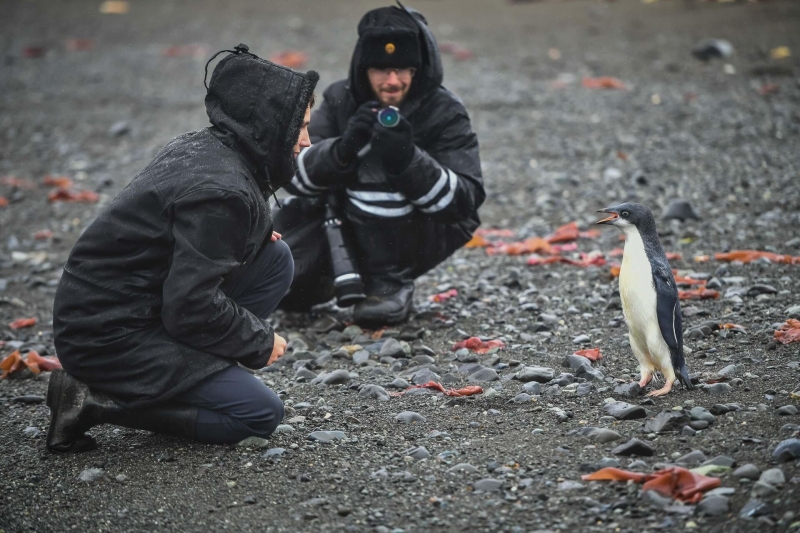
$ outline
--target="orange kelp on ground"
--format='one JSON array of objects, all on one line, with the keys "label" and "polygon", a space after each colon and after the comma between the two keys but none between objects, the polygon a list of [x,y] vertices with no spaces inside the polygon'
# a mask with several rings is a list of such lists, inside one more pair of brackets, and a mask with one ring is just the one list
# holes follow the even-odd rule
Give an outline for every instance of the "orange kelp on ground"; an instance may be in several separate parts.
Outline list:
[{"label": "orange kelp on ground", "polygon": [[[751,250],[736,250],[724,253],[718,253],[714,254],[714,258],[718,261],[730,262],[737,261],[744,263],[749,263],[758,259],[765,258],[774,263],[791,264],[800,264],[800,256],[794,256],[763,251]],[[705,259],[705,256],[699,256],[700,258]]]},{"label": "orange kelp on ground", "polygon": [[696,503],[701,500],[704,492],[719,487],[721,483],[719,479],[701,475],[681,467],[671,467],[648,474],[644,474],[627,471],[611,467],[607,467],[591,474],[582,476],[582,479],[587,480],[633,481],[639,483],[644,482],[643,491],[653,490],[663,495],[688,503]]},{"label": "orange kelp on ground", "polygon": [[794,342],[800,342],[800,320],[794,319],[788,319],[779,329],[774,332],[774,338],[779,342],[783,344],[788,344]]},{"label": "orange kelp on ground", "polygon": [[692,300],[717,299],[720,297],[720,293],[714,289],[696,288],[698,289],[680,290],[678,292],[679,300]]},{"label": "orange kelp on ground", "polygon": [[504,348],[505,344],[501,341],[496,339],[487,341],[483,341],[477,337],[471,337],[463,341],[456,342],[452,347],[452,352],[462,348],[466,348],[470,351],[481,354],[485,353],[494,348]]},{"label": "orange kelp on ground", "polygon": [[594,362],[599,360],[603,357],[599,348],[590,348],[588,349],[581,349],[574,352],[574,355],[582,356]]},{"label": "orange kelp on ground", "polygon": [[5,357],[0,363],[0,379],[5,379],[10,375],[28,369],[34,374],[38,374],[43,371],[50,371],[63,368],[57,357],[45,357],[41,356],[35,351],[31,351],[23,358],[18,350]]},{"label": "orange kelp on ground", "polygon": [[479,386],[468,386],[458,389],[446,389],[439,383],[432,381],[427,382],[427,383],[419,385],[414,385],[409,387],[403,391],[390,393],[390,396],[396,397],[403,396],[407,391],[422,388],[427,388],[436,390],[441,392],[447,396],[459,397],[476,395],[477,394],[481,394],[484,390]]}]

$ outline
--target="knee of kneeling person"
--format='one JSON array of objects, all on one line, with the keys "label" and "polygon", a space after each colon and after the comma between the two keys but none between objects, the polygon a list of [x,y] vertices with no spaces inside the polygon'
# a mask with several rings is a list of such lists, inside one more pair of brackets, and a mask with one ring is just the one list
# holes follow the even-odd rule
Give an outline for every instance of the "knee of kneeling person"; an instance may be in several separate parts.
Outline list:
[{"label": "knee of kneeling person", "polygon": [[276,268],[280,275],[286,279],[288,284],[290,284],[293,278],[294,272],[294,261],[292,256],[290,247],[282,240],[278,240],[271,244],[276,247],[274,251]]},{"label": "knee of kneeling person", "polygon": [[272,393],[265,404],[260,404],[258,410],[252,415],[241,421],[252,431],[253,435],[263,438],[267,438],[272,435],[283,419],[284,415],[284,407],[283,403],[277,395]]}]

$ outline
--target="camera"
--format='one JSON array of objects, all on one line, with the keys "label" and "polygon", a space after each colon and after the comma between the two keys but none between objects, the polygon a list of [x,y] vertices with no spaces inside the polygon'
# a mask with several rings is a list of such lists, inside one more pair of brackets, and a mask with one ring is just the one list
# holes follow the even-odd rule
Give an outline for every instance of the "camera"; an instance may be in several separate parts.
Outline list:
[{"label": "camera", "polygon": [[330,194],[327,199],[325,210],[325,219],[323,224],[328,241],[331,258],[331,263],[334,280],[334,296],[339,307],[347,307],[366,299],[365,288],[355,262],[352,258],[347,243],[346,234],[343,230],[341,217],[338,212],[339,206],[338,199],[335,194]]},{"label": "camera", "polygon": [[392,106],[388,106],[390,107],[383,108],[378,111],[377,118],[378,122],[383,126],[387,128],[393,128],[399,123],[400,119],[399,108]]}]

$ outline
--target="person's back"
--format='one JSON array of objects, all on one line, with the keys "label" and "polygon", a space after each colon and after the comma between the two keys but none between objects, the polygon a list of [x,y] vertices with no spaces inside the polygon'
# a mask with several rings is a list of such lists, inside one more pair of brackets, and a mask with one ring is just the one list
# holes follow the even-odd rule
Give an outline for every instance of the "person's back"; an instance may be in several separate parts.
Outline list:
[{"label": "person's back", "polygon": [[212,127],[177,137],[124,189],[79,238],[66,265],[54,302],[55,347],[66,372],[55,375],[48,392],[48,404],[53,412],[47,446],[56,451],[76,451],[94,444],[83,432],[92,425],[104,422],[177,434],[211,442],[227,442],[253,434],[268,435],[279,424],[284,408],[275,394],[237,365],[260,369],[282,353],[285,343],[266,320],[290,285],[294,269],[288,247],[273,234],[268,196],[291,179],[300,148],[309,145],[306,129],[317,76],[313,71],[304,75],[259,59],[242,46],[215,66],[205,103]]}]

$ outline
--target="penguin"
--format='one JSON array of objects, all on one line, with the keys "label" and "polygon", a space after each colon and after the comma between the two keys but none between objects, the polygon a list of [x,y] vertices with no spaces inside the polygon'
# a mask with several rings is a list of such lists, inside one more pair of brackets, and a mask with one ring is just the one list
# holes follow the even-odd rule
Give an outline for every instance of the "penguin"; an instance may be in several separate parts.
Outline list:
[{"label": "penguin", "polygon": [[662,396],[670,392],[676,379],[688,390],[693,389],[684,357],[681,313],[677,288],[671,268],[658,238],[653,214],[648,207],[635,203],[625,203],[598,211],[611,215],[596,223],[617,226],[626,237],[619,279],[619,289],[625,320],[628,326],[631,347],[640,365],[641,378],[638,385],[643,388],[652,380],[655,372],[660,372],[666,380],[664,387],[650,392],[647,396]]}]

